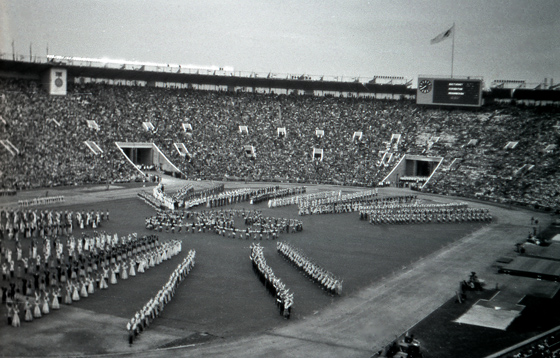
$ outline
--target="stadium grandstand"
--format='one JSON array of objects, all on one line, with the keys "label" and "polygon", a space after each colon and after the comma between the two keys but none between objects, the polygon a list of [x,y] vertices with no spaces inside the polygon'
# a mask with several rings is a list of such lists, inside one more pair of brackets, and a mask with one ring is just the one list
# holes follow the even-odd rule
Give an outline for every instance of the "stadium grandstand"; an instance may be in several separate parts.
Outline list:
[{"label": "stadium grandstand", "polygon": [[[1,60],[2,85],[1,108],[2,143],[1,181],[4,191],[65,185],[149,180],[149,168],[187,179],[262,181],[369,186],[389,185],[505,203],[558,210],[560,201],[558,146],[560,119],[558,114],[559,90],[552,82],[528,90],[522,81],[497,80],[483,95],[485,104],[475,109],[467,109],[417,105],[414,101],[416,91],[409,80],[396,76],[380,76],[368,81],[325,80],[302,76],[275,78],[254,75],[244,76],[227,68],[191,69],[114,63],[103,66],[92,60],[50,56],[45,63]],[[244,150],[248,146],[252,147],[250,155]],[[58,80],[64,83],[59,87],[53,83]],[[507,89],[511,85],[524,88]]]}]

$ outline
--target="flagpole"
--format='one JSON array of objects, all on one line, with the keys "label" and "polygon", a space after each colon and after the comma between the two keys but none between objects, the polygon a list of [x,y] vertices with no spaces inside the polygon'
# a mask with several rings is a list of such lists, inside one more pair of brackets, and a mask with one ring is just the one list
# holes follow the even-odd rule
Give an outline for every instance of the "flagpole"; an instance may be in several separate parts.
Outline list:
[{"label": "flagpole", "polygon": [[454,51],[455,33],[455,22],[453,25],[453,31],[452,46],[451,63],[451,78],[453,78],[453,74],[454,60]]}]

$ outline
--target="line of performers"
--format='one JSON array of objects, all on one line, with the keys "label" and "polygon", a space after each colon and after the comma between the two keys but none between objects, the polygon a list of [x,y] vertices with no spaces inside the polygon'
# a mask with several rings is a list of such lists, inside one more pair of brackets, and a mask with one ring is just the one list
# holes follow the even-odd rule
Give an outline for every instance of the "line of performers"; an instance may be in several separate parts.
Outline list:
[{"label": "line of performers", "polygon": [[244,188],[225,192],[217,194],[207,197],[207,207],[211,208],[253,200],[251,198],[268,193],[274,192],[274,191],[280,189],[277,185],[268,187],[257,189]]},{"label": "line of performers", "polygon": [[455,209],[468,208],[467,203],[463,202],[454,202],[442,204],[443,203],[422,203],[419,201],[415,201],[417,202],[407,203],[389,202],[375,203],[368,205],[363,205],[360,211],[366,213],[377,210],[390,210],[395,209],[402,210],[411,209],[409,210],[422,209]]},{"label": "line of performers", "polygon": [[377,198],[377,190],[360,193],[355,193],[351,195],[343,196],[339,201],[335,198],[327,198],[316,200],[305,205],[299,205],[298,215],[305,215],[330,214],[348,213],[362,211],[363,206],[369,206],[374,207],[392,205],[399,205],[403,203],[410,203],[416,201],[416,196],[399,196],[393,197]]},{"label": "line of performers", "polygon": [[280,315],[288,319],[290,318],[293,302],[293,293],[290,293],[283,282],[278,278],[267,264],[263,254],[263,247],[257,243],[250,246],[251,253],[250,254],[250,258],[252,262],[254,272],[255,272],[268,291],[275,297],[277,305],[280,310]]},{"label": "line of performers", "polygon": [[301,250],[294,247],[287,243],[278,241],[277,244],[277,251],[285,258],[301,270],[311,279],[316,282],[325,290],[331,294],[335,294],[340,295],[342,291],[342,284],[343,280],[338,279],[335,275],[318,265],[305,255]]},{"label": "line of performers", "polygon": [[201,203],[206,201],[206,197],[223,192],[224,192],[225,188],[225,184],[216,184],[208,188],[196,190],[194,190],[186,195],[179,199],[179,207],[184,206],[186,202],[188,202],[192,200],[201,199]]},{"label": "line of performers", "polygon": [[298,203],[299,208],[312,207],[326,204],[343,203],[364,202],[368,202],[374,200],[378,193],[377,189],[373,189],[371,190],[366,190],[345,194],[343,196],[342,191],[335,192],[331,195],[326,197],[309,200],[303,200]]},{"label": "line of performers", "polygon": [[129,343],[132,344],[137,336],[144,331],[155,318],[158,317],[163,310],[166,304],[170,302],[174,295],[178,286],[188,275],[195,265],[196,250],[190,250],[187,256],[177,267],[172,273],[167,281],[154,297],[149,300],[131,319],[126,326],[129,336]]},{"label": "line of performers", "polygon": [[172,195],[173,200],[176,201],[181,201],[188,197],[188,195],[192,194],[194,191],[194,185],[189,183],[178,190]]},{"label": "line of performers", "polygon": [[[226,209],[217,211],[215,210],[191,212],[181,212],[181,213],[165,211],[160,211],[154,216],[146,218],[146,228],[150,230],[173,232],[198,233],[213,232],[219,235],[230,238],[249,239],[276,239],[280,233],[295,233],[303,230],[303,223],[299,220],[283,218],[264,217],[260,211],[240,209]],[[246,229],[237,228],[235,224],[235,217],[243,217]]]},{"label": "line of performers", "polygon": [[306,193],[306,187],[301,187],[285,188],[281,189],[277,186],[274,191],[258,194],[251,197],[250,202],[252,204],[256,204],[273,199],[278,198],[286,197],[287,196],[298,195]]},{"label": "line of performers", "polygon": [[383,209],[360,213],[360,220],[369,220],[370,224],[376,225],[389,224],[404,224],[427,223],[455,223],[478,222],[491,222],[493,218],[488,209],[478,208],[403,208],[399,209]]},{"label": "line of performers", "polygon": [[303,194],[282,198],[278,198],[272,199],[268,201],[268,207],[273,208],[292,205],[299,205],[301,202],[334,196],[340,193],[336,191],[330,191],[328,192],[320,192]]},{"label": "line of performers", "polygon": [[2,209],[0,212],[0,239],[19,239],[37,237],[43,238],[50,236],[64,236],[71,235],[75,226],[81,229],[90,228],[97,229],[103,220],[109,220],[109,211],[104,212],[96,210],[76,212],[68,211],[38,210],[12,210]]}]

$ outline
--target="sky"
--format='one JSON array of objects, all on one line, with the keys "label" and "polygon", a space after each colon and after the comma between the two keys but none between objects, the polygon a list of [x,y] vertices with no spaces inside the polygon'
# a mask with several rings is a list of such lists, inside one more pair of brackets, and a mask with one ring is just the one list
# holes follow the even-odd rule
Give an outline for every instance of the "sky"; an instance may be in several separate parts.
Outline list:
[{"label": "sky", "polygon": [[455,24],[453,63],[454,76],[482,76],[487,86],[493,80],[521,80],[538,84],[548,78],[560,83],[560,0],[373,0],[369,1],[347,0],[234,0],[88,0],[0,0],[0,53],[11,59],[12,47],[19,56],[42,56],[53,55],[117,59],[132,61],[207,66],[231,66],[237,71],[254,71],[259,73],[323,75],[366,78],[376,76],[402,76],[412,80],[421,75],[450,76],[453,39],[432,45],[429,41]]}]

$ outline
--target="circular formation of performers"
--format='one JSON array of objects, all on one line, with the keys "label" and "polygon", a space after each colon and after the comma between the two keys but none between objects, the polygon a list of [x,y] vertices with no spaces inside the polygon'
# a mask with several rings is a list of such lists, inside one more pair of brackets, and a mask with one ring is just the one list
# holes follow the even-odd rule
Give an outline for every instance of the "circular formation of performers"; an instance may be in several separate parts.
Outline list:
[{"label": "circular formation of performers", "polygon": [[276,298],[276,303],[280,310],[280,315],[288,319],[290,318],[293,302],[293,293],[290,293],[283,282],[277,277],[275,275],[271,268],[267,264],[263,254],[263,247],[257,243],[250,246],[251,253],[250,254],[250,258],[252,262],[254,272],[257,274],[260,280],[265,286],[268,291]]},{"label": "circular formation of performers", "polygon": [[342,291],[342,280],[338,279],[335,275],[315,263],[300,250],[285,242],[277,242],[277,251],[286,259],[292,263],[314,281],[318,283],[321,287],[331,294],[335,294],[340,295]]},{"label": "circular formation of performers", "polygon": [[[170,302],[174,295],[178,286],[187,276],[193,268],[195,264],[195,258],[196,254],[195,250],[190,250],[188,254],[184,259],[172,273],[168,280],[153,298],[152,298],[138,311],[135,314],[127,324],[126,327],[129,334],[129,343],[132,344],[137,336],[144,331],[155,318],[159,316],[166,304]],[[175,242],[180,246],[180,242],[176,241]]]}]

